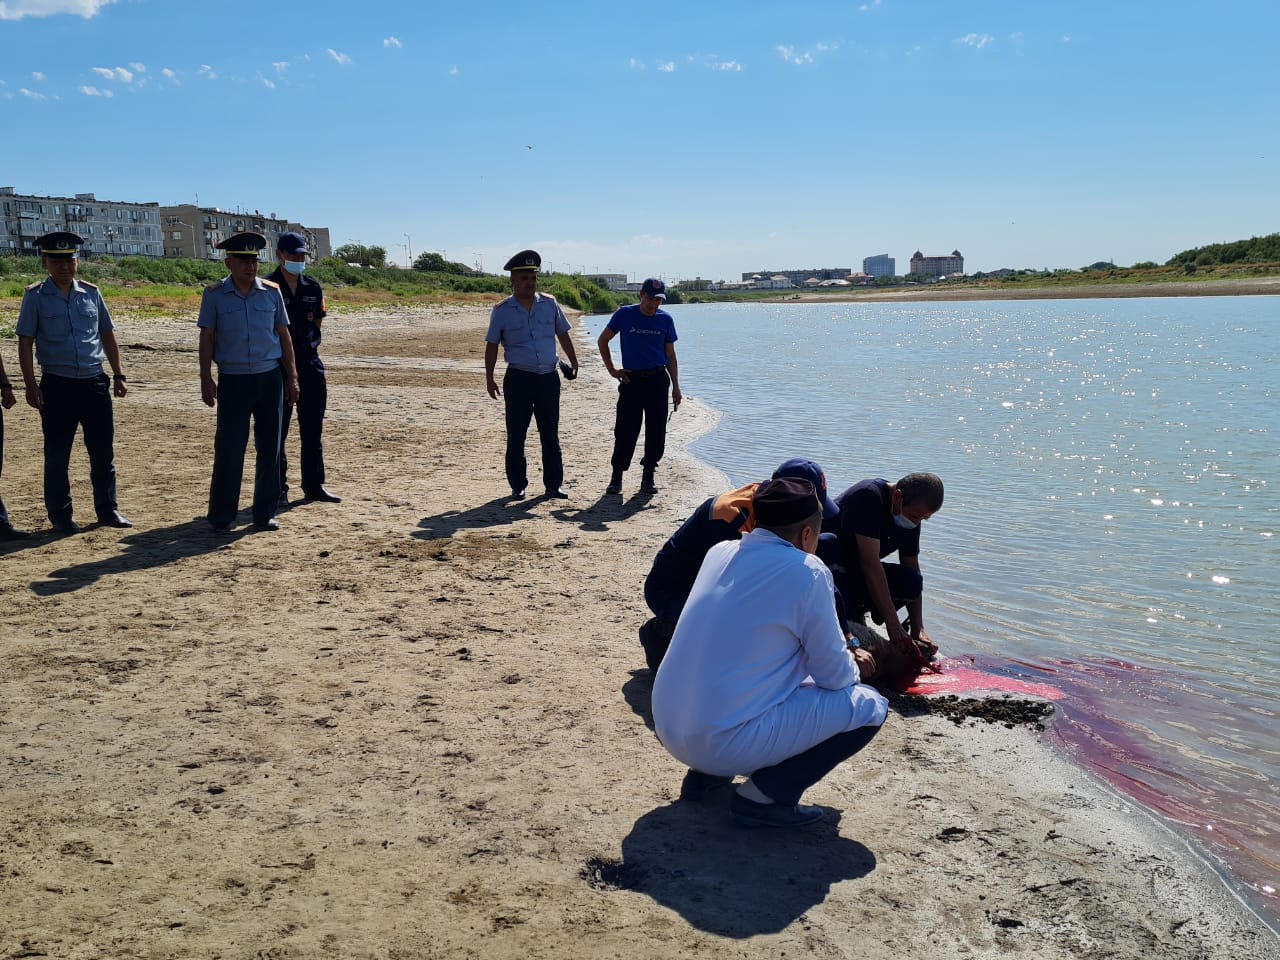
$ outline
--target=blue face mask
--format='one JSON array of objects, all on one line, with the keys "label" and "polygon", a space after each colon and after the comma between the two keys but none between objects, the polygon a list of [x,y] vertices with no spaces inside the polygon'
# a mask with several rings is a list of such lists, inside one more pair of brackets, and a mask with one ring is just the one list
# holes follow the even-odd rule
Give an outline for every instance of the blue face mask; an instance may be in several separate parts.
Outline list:
[{"label": "blue face mask", "polygon": [[902,514],[896,514],[892,516],[894,521],[899,527],[909,530],[914,529],[919,525],[908,520]]},{"label": "blue face mask", "polygon": [[303,275],[305,268],[305,262],[299,262],[284,260],[282,264],[288,273],[295,275]]}]

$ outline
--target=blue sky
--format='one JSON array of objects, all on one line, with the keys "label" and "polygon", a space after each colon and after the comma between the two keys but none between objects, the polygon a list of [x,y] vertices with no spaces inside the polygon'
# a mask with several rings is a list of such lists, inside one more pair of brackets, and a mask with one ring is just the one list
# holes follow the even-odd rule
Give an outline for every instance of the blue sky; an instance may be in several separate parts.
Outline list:
[{"label": "blue sky", "polygon": [[888,252],[904,273],[911,253],[964,253],[968,271],[1165,259],[1184,248],[1280,231],[1280,110],[1271,68],[1280,17],[1275,1],[990,0],[793,0],[785,4],[691,0],[630,5],[606,2],[486,3],[174,0],[0,0],[0,183],[22,192],[64,196],[87,191],[105,199],[257,209],[331,229],[332,241],[383,245],[396,260],[431,249],[495,272],[515,250],[534,246],[554,268],[684,278],[730,278],[752,270],[861,265],[864,256]]}]

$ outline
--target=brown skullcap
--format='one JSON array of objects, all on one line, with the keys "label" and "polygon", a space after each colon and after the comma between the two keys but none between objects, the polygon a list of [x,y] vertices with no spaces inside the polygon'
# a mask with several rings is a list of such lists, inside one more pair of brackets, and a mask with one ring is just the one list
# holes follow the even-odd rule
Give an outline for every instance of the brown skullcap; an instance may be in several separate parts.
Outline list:
[{"label": "brown skullcap", "polygon": [[768,527],[783,527],[806,520],[820,512],[822,508],[815,487],[810,481],[792,477],[766,481],[758,487],[753,497],[753,509],[757,526]]}]

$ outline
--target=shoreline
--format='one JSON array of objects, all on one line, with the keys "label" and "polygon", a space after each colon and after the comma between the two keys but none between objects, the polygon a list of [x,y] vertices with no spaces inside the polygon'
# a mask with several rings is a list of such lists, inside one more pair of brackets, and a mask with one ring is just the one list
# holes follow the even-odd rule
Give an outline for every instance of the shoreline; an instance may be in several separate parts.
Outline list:
[{"label": "shoreline", "polygon": [[[563,386],[561,437],[572,501],[508,501],[502,471],[502,405],[484,395],[481,356],[486,309],[446,308],[341,312],[325,328],[330,391],[325,450],[340,505],[297,504],[281,515],[281,532],[216,540],[202,532],[213,417],[198,401],[193,320],[119,321],[132,390],[116,407],[121,508],[138,526],[57,539],[42,531],[38,423],[31,410],[6,411],[5,499],[18,524],[41,531],[25,548],[0,547],[0,754],[9,778],[0,799],[0,956],[38,949],[52,956],[274,955],[361,957],[774,956],[807,952],[874,959],[995,957],[1022,951],[1057,960],[1105,949],[1115,956],[1280,958],[1280,942],[1204,862],[1145,811],[1104,788],[1029,731],[893,713],[875,743],[806,796],[829,811],[816,830],[761,836],[733,828],[720,807],[676,801],[682,769],[657,745],[647,721],[649,680],[635,630],[647,616],[639,586],[662,539],[727,479],[688,450],[719,415],[691,397],[672,421],[656,497],[636,497],[639,469],[627,473],[624,498],[606,497],[614,392],[575,319],[582,377]],[[79,510],[86,510],[87,467],[77,448],[71,476]]]}]

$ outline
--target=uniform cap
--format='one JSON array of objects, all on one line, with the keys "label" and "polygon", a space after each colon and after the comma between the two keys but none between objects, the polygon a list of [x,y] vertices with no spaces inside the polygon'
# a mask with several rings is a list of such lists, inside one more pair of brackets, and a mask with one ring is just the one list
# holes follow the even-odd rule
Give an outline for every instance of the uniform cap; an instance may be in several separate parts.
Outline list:
[{"label": "uniform cap", "polygon": [[83,238],[71,232],[60,231],[46,234],[38,238],[35,242],[36,247],[41,251],[42,255],[54,257],[78,257],[78,247],[84,243]]},{"label": "uniform cap", "polygon": [[752,498],[753,510],[757,526],[769,528],[783,527],[808,519],[821,511],[820,501],[814,485],[810,481],[799,478],[788,477],[766,481],[759,486]]},{"label": "uniform cap", "polygon": [[528,270],[539,271],[541,264],[541,257],[535,250],[523,250],[510,258],[503,267],[504,271]]},{"label": "uniform cap", "polygon": [[218,249],[222,249],[229,255],[257,258],[259,253],[266,247],[266,239],[262,234],[251,232],[242,232],[233,235],[221,241],[216,245]]},{"label": "uniform cap", "polygon": [[667,296],[666,291],[665,284],[662,280],[654,278],[648,278],[643,282],[641,290],[642,295],[646,295],[661,300],[665,300]]},{"label": "uniform cap", "polygon": [[839,513],[839,508],[829,496],[824,472],[816,462],[802,458],[792,458],[781,464],[773,473],[773,479],[789,477],[808,480],[815,488],[822,505],[824,518],[829,518]]},{"label": "uniform cap", "polygon": [[308,254],[305,237],[298,233],[290,231],[281,234],[278,239],[276,247],[277,251],[289,254]]}]

